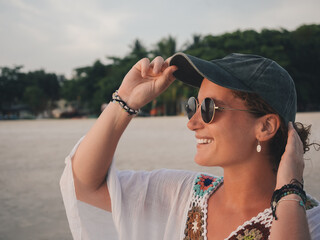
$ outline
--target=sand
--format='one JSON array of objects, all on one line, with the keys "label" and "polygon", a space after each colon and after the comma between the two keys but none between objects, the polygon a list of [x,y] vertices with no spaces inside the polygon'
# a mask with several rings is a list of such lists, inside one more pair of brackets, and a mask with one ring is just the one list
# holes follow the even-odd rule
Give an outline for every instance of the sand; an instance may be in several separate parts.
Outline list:
[{"label": "sand", "polygon": [[[95,119],[77,119],[73,120],[40,120],[18,121],[0,121],[0,186],[1,190],[0,199],[0,240],[7,240],[56,239],[63,240],[72,238],[68,225],[59,188],[59,180],[64,167],[64,159],[78,139],[87,132],[94,123]],[[197,171],[203,171],[221,175],[223,170],[217,168],[211,169],[197,166],[192,160],[196,150],[195,145],[194,134],[186,128],[187,119],[183,117],[158,117],[156,118],[135,118],[128,128],[120,142],[116,153],[117,165],[118,169],[144,169],[148,170],[159,168],[187,169]],[[307,192],[319,199],[320,195],[318,184],[320,180],[320,153],[313,150],[306,157],[313,160],[306,160],[305,183]],[[320,113],[298,114],[297,120],[313,124],[313,134],[311,138],[320,141]],[[106,239],[116,239],[115,233],[110,233]]]}]

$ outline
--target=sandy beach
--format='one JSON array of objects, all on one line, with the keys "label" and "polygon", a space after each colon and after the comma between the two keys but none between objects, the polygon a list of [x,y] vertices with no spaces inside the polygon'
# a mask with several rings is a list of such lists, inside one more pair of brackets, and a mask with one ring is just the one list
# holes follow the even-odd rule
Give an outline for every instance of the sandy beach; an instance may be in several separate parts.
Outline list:
[{"label": "sandy beach", "polygon": [[[0,121],[0,186],[1,190],[0,199],[0,240],[17,240],[50,239],[68,240],[72,239],[64,209],[59,187],[59,182],[64,166],[64,159],[81,136],[85,134],[93,124],[96,119],[75,119],[71,120],[56,120]],[[223,175],[222,169],[217,168],[206,168],[197,166],[193,161],[193,157],[196,152],[194,134],[186,128],[187,117],[158,117],[156,118],[135,118],[129,126],[119,144],[115,157],[118,169],[142,169],[149,170],[162,168],[185,169]],[[306,156],[305,183],[306,191],[320,200],[319,184],[320,180],[320,151],[316,152],[313,148]],[[297,121],[313,125],[311,139],[320,142],[320,113],[305,113],[297,115]],[[116,239],[113,229],[105,239]]]}]

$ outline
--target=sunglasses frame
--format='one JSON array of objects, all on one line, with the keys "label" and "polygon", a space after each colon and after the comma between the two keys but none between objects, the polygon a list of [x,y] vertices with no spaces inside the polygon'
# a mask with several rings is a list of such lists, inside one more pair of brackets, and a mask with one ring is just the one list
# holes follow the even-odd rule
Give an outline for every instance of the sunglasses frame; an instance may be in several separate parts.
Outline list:
[{"label": "sunglasses frame", "polygon": [[[197,98],[193,97],[190,97],[187,102],[186,109],[187,113],[188,111],[187,107],[188,109],[189,104],[188,104],[191,99],[195,99],[194,100],[196,104],[195,105],[196,108],[194,112],[191,117],[188,116],[189,121],[196,113],[199,108],[199,106],[202,106],[206,99],[210,99],[211,102],[212,100],[213,106],[213,113],[211,118],[209,122],[206,122],[204,119],[202,112],[201,113],[201,117],[203,122],[207,124],[213,123],[212,122],[213,120],[215,115],[215,111],[218,110],[226,110],[237,111],[241,111],[253,113],[258,113],[260,112],[244,109],[237,109],[233,108],[221,107],[216,105],[214,99],[209,97],[203,99],[203,100],[200,104]],[[201,110],[201,107],[200,108]]]}]

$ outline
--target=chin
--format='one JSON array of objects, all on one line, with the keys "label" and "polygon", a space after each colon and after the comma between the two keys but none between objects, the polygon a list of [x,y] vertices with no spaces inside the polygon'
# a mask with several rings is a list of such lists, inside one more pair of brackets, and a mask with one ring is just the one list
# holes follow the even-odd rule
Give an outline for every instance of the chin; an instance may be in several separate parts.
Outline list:
[{"label": "chin", "polygon": [[202,166],[210,167],[211,166],[215,166],[217,165],[213,163],[212,159],[208,159],[204,157],[200,157],[196,155],[194,159],[194,162],[199,165]]}]

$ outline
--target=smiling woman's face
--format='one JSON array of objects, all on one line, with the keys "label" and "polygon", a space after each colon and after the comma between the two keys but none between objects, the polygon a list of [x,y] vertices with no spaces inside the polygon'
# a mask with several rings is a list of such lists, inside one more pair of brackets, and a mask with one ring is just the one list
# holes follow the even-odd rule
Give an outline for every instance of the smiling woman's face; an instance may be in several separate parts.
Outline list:
[{"label": "smiling woman's face", "polygon": [[[257,119],[253,117],[250,113],[241,111],[221,110],[216,110],[212,123],[207,124],[202,121],[200,110],[198,109],[194,116],[189,121],[187,126],[190,130],[195,131],[195,136],[197,140],[197,152],[195,158],[196,163],[205,166],[218,166],[225,167],[237,164],[242,164],[252,158],[256,151],[257,140],[255,134],[255,126]],[[244,103],[244,101],[234,96],[231,90],[217,85],[206,79],[204,79],[200,88],[198,96],[199,103],[202,103],[203,99],[208,97],[214,99],[217,106],[239,109],[247,109]]]}]

